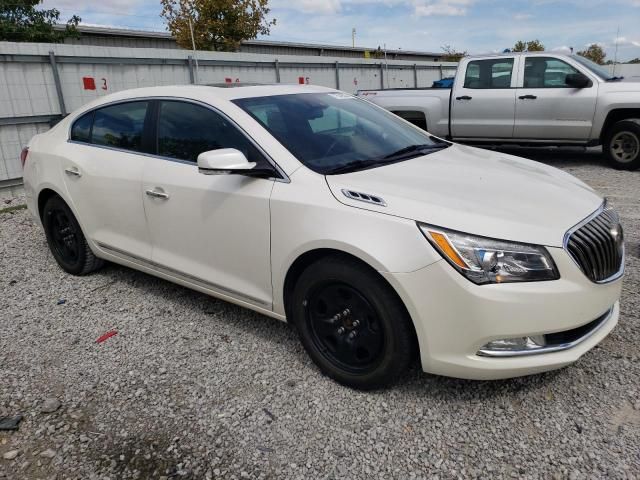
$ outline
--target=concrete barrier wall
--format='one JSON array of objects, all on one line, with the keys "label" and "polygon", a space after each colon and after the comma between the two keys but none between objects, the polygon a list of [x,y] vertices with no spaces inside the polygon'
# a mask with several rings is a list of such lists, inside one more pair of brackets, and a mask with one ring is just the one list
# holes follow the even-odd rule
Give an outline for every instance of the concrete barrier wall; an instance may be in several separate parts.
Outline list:
[{"label": "concrete barrier wall", "polygon": [[306,83],[338,88],[352,93],[359,89],[411,87],[429,87],[434,80],[455,74],[456,63],[412,62],[392,60],[297,56],[288,55],[275,58],[271,55],[261,54],[210,52],[194,52],[178,50],[0,42],[0,182],[21,177],[20,151],[33,135],[49,129],[49,123],[74,110],[97,97],[125,89],[150,86],[198,83],[203,84],[237,82],[276,83]]}]

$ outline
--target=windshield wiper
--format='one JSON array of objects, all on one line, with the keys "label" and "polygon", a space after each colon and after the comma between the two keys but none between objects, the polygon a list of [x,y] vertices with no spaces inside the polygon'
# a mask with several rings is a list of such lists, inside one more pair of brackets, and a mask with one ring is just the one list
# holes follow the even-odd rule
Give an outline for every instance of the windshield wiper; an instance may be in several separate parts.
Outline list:
[{"label": "windshield wiper", "polygon": [[413,145],[404,148],[378,159],[360,160],[355,161],[333,168],[326,173],[331,174],[348,173],[361,169],[373,168],[396,162],[446,148],[451,144],[445,143],[435,144]]},{"label": "windshield wiper", "polygon": [[613,76],[615,77],[611,77],[606,80],[608,82],[620,81],[624,79],[624,76]]},{"label": "windshield wiper", "polygon": [[439,144],[431,144],[411,145],[383,157],[383,160],[404,158],[408,155],[416,153],[420,154],[424,151],[437,150],[445,148],[449,146],[448,144],[443,143]]}]

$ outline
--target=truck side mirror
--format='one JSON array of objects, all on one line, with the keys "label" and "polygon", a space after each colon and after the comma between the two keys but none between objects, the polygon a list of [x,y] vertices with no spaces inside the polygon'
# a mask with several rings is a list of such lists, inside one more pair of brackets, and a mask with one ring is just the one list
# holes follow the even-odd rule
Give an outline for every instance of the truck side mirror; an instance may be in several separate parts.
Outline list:
[{"label": "truck side mirror", "polygon": [[565,84],[570,87],[582,89],[583,88],[588,88],[593,85],[592,81],[585,75],[581,73],[576,73],[572,74],[567,74],[565,80]]}]

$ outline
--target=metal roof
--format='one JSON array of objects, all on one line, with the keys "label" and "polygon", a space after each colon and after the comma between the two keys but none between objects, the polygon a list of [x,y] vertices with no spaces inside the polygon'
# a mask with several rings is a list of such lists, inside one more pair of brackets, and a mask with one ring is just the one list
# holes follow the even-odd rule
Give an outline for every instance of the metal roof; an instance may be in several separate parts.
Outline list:
[{"label": "metal roof", "polygon": [[[129,29],[94,25],[79,25],[77,28],[80,33],[113,36],[162,39],[169,40],[174,40],[174,37],[168,32],[155,31],[135,29]],[[281,47],[331,50],[359,52],[363,53],[366,51],[373,52],[377,51],[379,47],[355,47],[342,45],[307,43],[267,40],[261,39],[245,40],[241,44],[246,45],[272,47]],[[408,55],[442,57],[444,54],[440,52],[431,52],[407,50],[395,50],[387,50],[387,54],[399,54]],[[54,28],[58,30],[64,30],[66,25],[55,25]]]}]

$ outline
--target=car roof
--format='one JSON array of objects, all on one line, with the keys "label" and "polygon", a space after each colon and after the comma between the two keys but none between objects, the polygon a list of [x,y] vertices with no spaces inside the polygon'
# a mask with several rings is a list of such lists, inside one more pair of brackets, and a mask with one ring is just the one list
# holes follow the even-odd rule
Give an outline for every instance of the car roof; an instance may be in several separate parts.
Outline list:
[{"label": "car roof", "polygon": [[476,55],[471,55],[465,58],[469,59],[482,58],[495,58],[506,57],[521,56],[525,55],[530,56],[542,56],[565,57],[570,57],[571,55],[564,53],[559,52],[543,51],[536,51],[530,52],[524,51],[526,52],[511,52],[491,53],[483,55],[478,54]]},{"label": "car roof", "polygon": [[312,85],[282,84],[260,85],[249,85],[238,86],[229,89],[227,85],[221,86],[203,85],[182,85],[147,87],[125,90],[101,97],[86,106],[94,109],[98,105],[132,99],[156,97],[171,97],[192,99],[207,102],[207,100],[233,100],[241,98],[261,97],[278,95],[312,93],[319,93],[336,92],[337,90],[330,88]]}]

